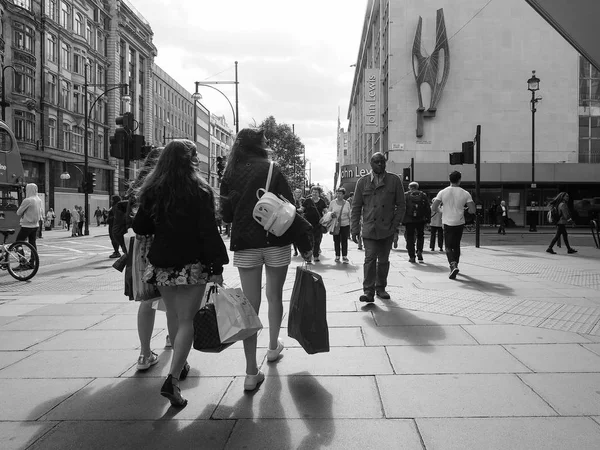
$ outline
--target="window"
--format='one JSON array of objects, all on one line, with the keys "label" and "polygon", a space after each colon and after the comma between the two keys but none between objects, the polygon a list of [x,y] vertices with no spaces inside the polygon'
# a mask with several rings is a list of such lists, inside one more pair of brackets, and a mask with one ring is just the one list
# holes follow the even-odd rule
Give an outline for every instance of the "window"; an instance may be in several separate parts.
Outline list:
[{"label": "window", "polygon": [[57,102],[57,76],[50,73],[46,73],[46,81],[45,96],[46,94],[45,100],[49,103],[55,105]]},{"label": "window", "polygon": [[98,158],[103,158],[104,148],[104,134],[102,133],[98,133],[97,138],[96,145],[94,151],[94,156]]},{"label": "window", "polygon": [[91,47],[95,49],[94,36],[93,30],[90,22],[88,22],[86,26],[86,40]]},{"label": "window", "polygon": [[103,67],[99,64],[97,64],[96,77],[96,84],[104,84],[105,82],[105,71]]},{"label": "window", "polygon": [[71,11],[71,6],[64,1],[61,1],[61,25],[65,28],[71,30],[72,28]]},{"label": "window", "polygon": [[30,27],[24,25],[20,23],[14,23],[13,26],[14,37],[13,40],[13,45],[18,49],[33,53],[34,49],[34,30]]},{"label": "window", "polygon": [[46,14],[51,20],[56,21],[57,17],[57,0],[46,0]]},{"label": "window", "polygon": [[55,118],[49,118],[48,124],[49,134],[48,136],[49,140],[49,147],[57,148],[56,147],[56,127],[57,123]]},{"label": "window", "polygon": [[82,15],[80,13],[76,13],[75,16],[75,33],[80,36],[84,36],[84,23]]},{"label": "window", "polygon": [[84,75],[85,65],[85,59],[83,55],[81,54],[81,50],[79,49],[74,49],[73,56],[73,72],[77,73],[81,75]]},{"label": "window", "polygon": [[70,150],[71,148],[71,128],[70,124],[66,123],[63,123],[63,150]]},{"label": "window", "polygon": [[69,110],[70,109],[71,101],[71,86],[69,82],[63,80],[61,86],[61,106],[65,109]]},{"label": "window", "polygon": [[88,152],[93,150],[93,141],[92,137],[93,135],[92,131],[88,130],[87,133],[87,144]]},{"label": "window", "polygon": [[584,57],[580,56],[579,79],[579,149],[578,162],[600,164],[600,72],[591,65]]},{"label": "window", "polygon": [[72,151],[76,152],[77,153],[83,153],[83,128],[78,126],[74,126],[72,130],[72,138],[71,147]]},{"label": "window", "polygon": [[69,45],[65,43],[61,43],[61,67],[67,70],[70,70],[70,57],[71,59],[70,47]]},{"label": "window", "polygon": [[102,34],[101,31],[98,30],[96,33],[96,48],[98,52],[98,53],[103,54],[103,47],[104,39]]},{"label": "window", "polygon": [[83,114],[84,113],[84,109],[83,105],[84,101],[83,97],[82,88],[80,85],[74,85],[73,88],[73,111],[77,113]]},{"label": "window", "polygon": [[31,5],[31,0],[13,0],[13,2],[14,4],[30,11],[32,10]]},{"label": "window", "polygon": [[15,68],[14,75],[14,92],[20,93],[29,96],[34,97],[35,77],[35,70],[21,65],[15,64],[14,67]]},{"label": "window", "polygon": [[48,60],[52,62],[56,62],[57,54],[57,42],[56,38],[57,37],[52,34],[48,34],[47,39],[47,43],[46,56]]},{"label": "window", "polygon": [[35,114],[18,110],[14,110],[14,130],[15,138],[22,141],[33,142],[35,139],[34,135],[35,121]]}]

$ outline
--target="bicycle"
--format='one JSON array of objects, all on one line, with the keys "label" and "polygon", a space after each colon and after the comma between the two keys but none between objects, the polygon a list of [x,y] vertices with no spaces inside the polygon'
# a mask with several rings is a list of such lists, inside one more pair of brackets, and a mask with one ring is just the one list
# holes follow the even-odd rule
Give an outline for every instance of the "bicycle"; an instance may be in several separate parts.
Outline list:
[{"label": "bicycle", "polygon": [[29,280],[35,276],[39,269],[39,256],[36,250],[30,243],[21,241],[10,244],[6,244],[6,239],[11,235],[15,233],[15,229],[0,229],[0,233],[4,238],[0,248],[0,270],[7,270],[12,277],[20,281],[25,281]]}]

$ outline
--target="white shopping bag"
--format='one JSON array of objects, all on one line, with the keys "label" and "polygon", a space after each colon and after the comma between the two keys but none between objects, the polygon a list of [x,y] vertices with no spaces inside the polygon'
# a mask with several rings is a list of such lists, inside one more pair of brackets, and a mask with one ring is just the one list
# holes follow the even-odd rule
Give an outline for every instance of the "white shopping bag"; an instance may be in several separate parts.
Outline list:
[{"label": "white shopping bag", "polygon": [[221,343],[231,343],[248,338],[258,332],[263,327],[261,322],[253,307],[243,293],[241,289],[229,289],[219,288],[214,302],[216,311],[219,334]]}]

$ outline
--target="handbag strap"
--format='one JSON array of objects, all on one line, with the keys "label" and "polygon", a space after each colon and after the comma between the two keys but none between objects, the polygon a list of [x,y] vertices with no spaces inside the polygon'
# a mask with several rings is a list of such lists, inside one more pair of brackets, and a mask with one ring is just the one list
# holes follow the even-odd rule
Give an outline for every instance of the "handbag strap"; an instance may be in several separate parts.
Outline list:
[{"label": "handbag strap", "polygon": [[272,176],[274,162],[272,160],[270,163],[267,180],[266,182],[265,189],[266,192],[269,192],[269,189]]}]

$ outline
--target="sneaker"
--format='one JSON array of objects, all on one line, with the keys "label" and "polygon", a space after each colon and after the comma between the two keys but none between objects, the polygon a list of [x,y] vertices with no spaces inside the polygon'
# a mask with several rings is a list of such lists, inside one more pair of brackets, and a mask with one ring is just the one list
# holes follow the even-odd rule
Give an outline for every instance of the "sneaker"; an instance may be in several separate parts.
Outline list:
[{"label": "sneaker", "polygon": [[433,252],[435,249],[434,247],[431,247],[430,250],[431,251]]},{"label": "sneaker", "polygon": [[338,256],[335,257],[335,262],[340,262],[340,257]]},{"label": "sneaker", "polygon": [[569,248],[568,251],[569,254],[577,253],[577,250],[573,249],[574,248]]},{"label": "sneaker", "polygon": [[450,272],[449,279],[455,279],[459,272],[459,271],[458,267],[456,263],[451,263],[450,268]]},{"label": "sneaker", "polygon": [[265,378],[264,373],[259,370],[258,369],[258,373],[255,375],[246,375],[244,383],[244,390],[247,391],[252,391],[256,389],[264,380]]},{"label": "sneaker", "polygon": [[296,256],[294,257],[298,256],[298,252],[296,250],[293,254],[293,256]]},{"label": "sneaker", "polygon": [[348,264],[349,263],[349,259],[345,256],[343,256],[342,259],[344,264]]},{"label": "sneaker", "polygon": [[444,252],[443,248],[441,248],[440,247],[439,252]]},{"label": "sneaker", "polygon": [[318,256],[314,258],[314,262],[320,262],[320,258]]},{"label": "sneaker", "polygon": [[172,348],[172,343],[171,343],[169,335],[166,336],[165,344],[164,348],[166,349],[168,348]]},{"label": "sneaker", "polygon": [[410,263],[415,263],[416,261],[417,260],[413,257],[410,257],[409,260]]},{"label": "sneaker", "polygon": [[152,366],[158,363],[158,356],[155,352],[151,352],[149,356],[146,356],[140,355],[137,362],[137,366],[136,367],[138,371],[143,371],[147,370]]},{"label": "sneaker", "polygon": [[358,250],[363,250],[363,248],[364,247],[360,246],[359,245]]},{"label": "sneaker", "polygon": [[376,294],[379,298],[384,299],[390,299],[390,295],[384,290],[379,290],[381,291],[377,291]]},{"label": "sneaker", "polygon": [[374,295],[370,293],[366,293],[362,295],[361,295],[359,299],[361,302],[370,303],[374,302]]},{"label": "sneaker", "polygon": [[269,348],[267,351],[267,361],[272,362],[277,361],[280,357],[284,347],[283,341],[279,338],[278,341],[277,348],[273,350]]},{"label": "sneaker", "polygon": [[393,247],[395,250],[398,246],[398,241],[394,241],[393,243]]},{"label": "sneaker", "polygon": [[[122,255],[120,253],[116,252],[112,253],[109,257],[110,258],[118,258]],[[75,237],[74,235],[73,237]]]},{"label": "sneaker", "polygon": [[556,253],[552,248],[548,248],[547,247],[546,252],[552,254],[556,254]]},{"label": "sneaker", "polygon": [[417,259],[418,257],[419,262],[423,262],[423,257],[422,252],[418,252],[417,255]]}]

